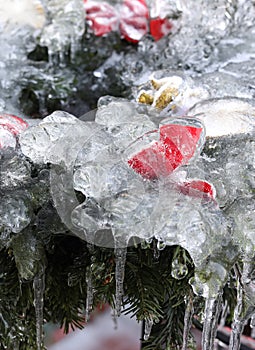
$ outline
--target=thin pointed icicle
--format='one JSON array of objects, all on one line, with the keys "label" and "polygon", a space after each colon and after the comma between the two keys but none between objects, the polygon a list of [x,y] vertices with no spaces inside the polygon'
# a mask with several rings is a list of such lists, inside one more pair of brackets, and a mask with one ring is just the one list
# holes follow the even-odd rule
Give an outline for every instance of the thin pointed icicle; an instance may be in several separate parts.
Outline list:
[{"label": "thin pointed icicle", "polygon": [[144,333],[144,337],[143,335],[144,340],[148,340],[150,336],[153,325],[154,324],[153,319],[149,318],[150,319],[145,319],[145,324]]},{"label": "thin pointed icicle", "polygon": [[85,317],[85,321],[88,322],[90,318],[90,314],[91,314],[93,308],[94,292],[93,281],[92,274],[93,262],[95,258],[94,257],[95,248],[93,244],[91,243],[87,243],[87,247],[89,252],[91,256],[91,264],[87,267],[86,272],[86,281],[87,287],[86,302]]},{"label": "thin pointed icicle", "polygon": [[219,298],[210,297],[206,299],[205,308],[205,318],[203,327],[202,340],[202,350],[213,350],[214,346],[214,342],[215,340],[218,322],[219,315],[221,308],[221,296],[217,297]]},{"label": "thin pointed icicle", "polygon": [[184,319],[184,323],[183,338],[183,343],[182,350],[187,350],[188,346],[188,340],[191,327],[192,323],[192,319],[194,311],[193,304],[193,299],[191,295],[190,294],[189,300],[188,298],[187,302]]},{"label": "thin pointed icicle", "polygon": [[234,350],[239,350],[240,347],[241,337],[244,327],[245,323],[245,319],[242,316],[242,315],[244,311],[244,293],[241,282],[240,281],[238,277],[237,279],[237,303],[235,307],[234,314],[234,320],[232,324],[232,330],[230,338],[230,342],[229,349]]},{"label": "thin pointed icicle", "polygon": [[[115,331],[116,330],[118,329],[118,317],[116,311],[116,309],[113,309],[111,315],[113,322]],[[116,299],[115,301],[115,306],[116,304]]]},{"label": "thin pointed icicle", "polygon": [[33,282],[34,294],[34,303],[36,319],[36,338],[37,350],[41,350],[43,346],[43,313],[44,301],[45,279],[45,274],[44,267],[35,277]]},{"label": "thin pointed icicle", "polygon": [[93,295],[94,293],[93,288],[92,273],[92,269],[91,265],[87,267],[86,276],[87,291],[86,300],[85,320],[87,322],[88,322],[90,318],[90,313],[92,312],[93,304]]},{"label": "thin pointed icicle", "polygon": [[223,306],[221,317],[220,322],[220,327],[224,327],[225,326],[226,320],[229,310],[229,306],[227,300],[225,300],[225,302]]},{"label": "thin pointed icicle", "polygon": [[126,254],[127,250],[126,248],[120,248],[116,247],[114,251],[115,253],[115,260],[116,264],[115,271],[116,289],[115,304],[116,315],[119,317],[121,313],[122,300],[123,294],[123,286],[125,271]]},{"label": "thin pointed icicle", "polygon": [[254,256],[253,258],[243,263],[243,270],[241,274],[239,270],[237,265],[235,269],[237,280],[237,303],[234,312],[234,320],[232,324],[232,330],[230,340],[230,344],[229,349],[234,350],[239,350],[241,341],[241,337],[244,327],[255,312],[253,283],[254,267]]}]

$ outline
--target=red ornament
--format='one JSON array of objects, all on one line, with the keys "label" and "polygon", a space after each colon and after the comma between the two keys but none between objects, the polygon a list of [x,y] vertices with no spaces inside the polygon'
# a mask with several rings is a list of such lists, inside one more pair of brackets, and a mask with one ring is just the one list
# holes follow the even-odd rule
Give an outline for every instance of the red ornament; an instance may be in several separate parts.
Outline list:
[{"label": "red ornament", "polygon": [[192,181],[185,182],[179,185],[179,189],[183,194],[188,195],[194,197],[206,197],[206,196],[212,199],[215,199],[215,190],[213,186],[209,183],[203,180],[190,180]]},{"label": "red ornament", "polygon": [[96,36],[102,36],[119,29],[121,36],[126,40],[132,43],[138,43],[142,38],[150,29],[151,33],[155,40],[159,40],[170,32],[173,24],[166,18],[159,18],[151,19],[149,24],[149,10],[145,0],[123,0],[122,6],[120,8],[120,13],[118,16],[116,9],[106,2],[92,1],[84,0],[84,7],[86,11],[86,19],[88,24]]},{"label": "red ornament", "polygon": [[165,177],[169,175],[179,166],[187,164],[194,155],[202,132],[202,128],[198,127],[176,124],[168,124],[160,127],[159,134],[159,141],[155,141],[128,160],[128,164],[138,173],[145,178],[151,180],[162,177]]},{"label": "red ornament", "polygon": [[[144,135],[138,142],[145,141],[147,136],[152,134],[159,135],[159,140],[150,141],[149,145],[131,157],[128,161],[129,166],[137,173],[147,180],[155,180],[169,176],[174,170],[181,166],[186,165],[194,157],[203,132],[203,127],[179,124],[168,124],[160,126],[159,132],[156,130]],[[185,195],[201,198],[207,197],[208,198],[215,199],[215,190],[211,184],[203,180],[190,180],[176,184],[175,188]]]},{"label": "red ornament", "polygon": [[123,38],[128,41],[132,43],[138,43],[142,38],[148,31],[148,24],[146,18],[140,17],[131,17],[129,18],[122,18],[120,22],[120,32]]},{"label": "red ornament", "polygon": [[168,18],[162,18],[158,17],[150,20],[150,32],[153,37],[156,41],[160,40],[161,38],[167,35],[171,32],[173,26],[171,22]]},{"label": "red ornament", "polygon": [[88,1],[84,5],[86,12],[86,17],[88,24],[92,29],[96,36],[102,36],[107,34],[112,31],[118,30],[118,20],[117,15],[115,10],[112,6],[105,2],[100,3],[93,1]]},{"label": "red ornament", "polygon": [[[149,17],[149,11],[145,0],[125,0],[123,1],[122,12],[123,16],[125,17],[143,17],[148,19]],[[128,11],[131,14],[128,16]]]}]

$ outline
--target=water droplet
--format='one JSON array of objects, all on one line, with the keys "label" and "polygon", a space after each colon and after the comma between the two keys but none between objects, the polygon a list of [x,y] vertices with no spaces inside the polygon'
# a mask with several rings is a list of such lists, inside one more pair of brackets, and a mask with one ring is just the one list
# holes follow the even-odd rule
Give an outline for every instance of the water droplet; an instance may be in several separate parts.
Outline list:
[{"label": "water droplet", "polygon": [[172,277],[179,280],[184,278],[188,273],[188,269],[186,265],[182,263],[177,259],[174,259],[172,263],[172,268],[171,273]]}]

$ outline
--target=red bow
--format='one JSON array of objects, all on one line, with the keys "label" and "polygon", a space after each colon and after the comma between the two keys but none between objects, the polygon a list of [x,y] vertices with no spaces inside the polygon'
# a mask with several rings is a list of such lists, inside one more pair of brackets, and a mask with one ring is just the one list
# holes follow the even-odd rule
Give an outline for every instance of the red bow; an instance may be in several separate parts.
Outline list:
[{"label": "red bow", "polygon": [[[184,165],[187,165],[194,156],[199,144],[201,147],[201,140],[203,133],[203,128],[198,126],[178,124],[168,124],[160,126],[159,131],[155,130],[143,136],[137,143],[140,144],[148,143],[148,146],[143,147],[141,150],[134,154],[127,160],[130,167],[144,178],[150,180],[154,180],[167,177],[172,174],[174,170]],[[189,180],[187,181],[182,181],[174,186],[175,188],[184,194],[194,196],[196,197],[207,196],[211,198],[215,198],[215,190],[211,184],[202,180]],[[158,137],[158,140],[151,140],[152,136]]]},{"label": "red bow", "polygon": [[142,38],[146,34],[150,31],[151,34],[155,40],[159,40],[164,36],[170,33],[173,24],[166,18],[149,18],[149,10],[145,0],[124,0],[120,9],[120,13],[118,14],[116,9],[112,6],[105,2],[90,1],[84,0],[84,5],[86,12],[86,20],[96,36],[102,36],[108,34],[109,32],[119,30],[122,37],[126,40],[133,43],[138,43]]}]

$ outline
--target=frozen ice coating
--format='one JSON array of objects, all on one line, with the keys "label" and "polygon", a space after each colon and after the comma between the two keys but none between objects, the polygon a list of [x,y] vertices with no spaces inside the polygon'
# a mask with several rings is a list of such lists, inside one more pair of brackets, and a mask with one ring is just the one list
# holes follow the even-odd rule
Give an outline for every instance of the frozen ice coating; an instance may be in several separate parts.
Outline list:
[{"label": "frozen ice coating", "polygon": [[254,157],[255,153],[254,134],[254,125],[255,121],[254,114],[254,108],[252,100],[227,98],[225,99],[214,99],[202,102],[196,105],[189,111],[189,115],[193,115],[203,121],[205,125],[207,140],[204,150],[204,156],[200,165],[203,169],[207,180],[212,181],[216,189],[218,202],[222,206],[231,203],[241,196],[250,196],[254,189]]},{"label": "frozen ice coating", "polygon": [[1,200],[0,211],[0,231],[2,232],[6,230],[10,230],[12,232],[16,233],[21,232],[24,228],[28,226],[31,220],[31,214],[28,207],[26,205],[26,201],[30,200],[28,196],[26,199],[26,195],[23,195],[23,199],[21,196],[17,196],[17,198],[10,196],[6,196]]},{"label": "frozen ice coating", "polygon": [[79,41],[84,31],[84,4],[83,0],[45,0],[45,4],[47,8],[48,15],[47,20],[49,22],[44,28],[41,37],[40,41],[42,46],[47,46],[49,51],[49,55],[59,54],[60,58],[64,55],[64,51],[70,47],[72,52],[73,56],[78,48]]},{"label": "frozen ice coating", "polygon": [[252,100],[245,100],[239,99],[228,98],[224,99],[214,99],[207,101],[203,101],[199,103],[189,110],[188,114],[198,118],[204,123],[206,130],[206,137],[218,137],[230,135],[243,134],[248,134],[254,132],[255,122],[255,107]]},{"label": "frozen ice coating", "polygon": [[195,277],[190,282],[196,294],[206,297],[216,297],[226,281],[228,269],[232,266],[238,253],[237,247],[235,247],[231,237],[228,232],[228,227],[227,222],[216,204],[210,201],[197,198],[172,191],[166,191],[166,184],[160,191],[158,203],[150,219],[153,226],[153,230],[155,237],[165,241],[167,245],[180,245],[188,251],[195,265]]},{"label": "frozen ice coating", "polygon": [[73,155],[70,151],[70,146],[68,142],[69,139],[73,149],[78,149],[83,140],[92,136],[94,125],[93,123],[84,123],[77,118],[63,111],[57,111],[45,118],[37,125],[33,126],[21,135],[20,142],[22,153],[31,159],[34,163],[45,163],[50,162],[53,164],[60,164],[62,163],[68,165],[73,162],[78,152]]},{"label": "frozen ice coating", "polygon": [[0,188],[3,190],[7,190],[11,188],[16,188],[14,189],[20,188],[30,182],[31,178],[31,165],[25,159],[21,159],[16,152],[12,151],[10,153],[6,152],[1,156],[0,179]]}]

